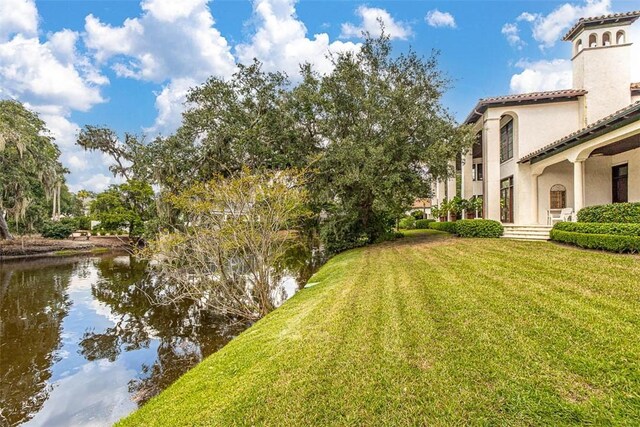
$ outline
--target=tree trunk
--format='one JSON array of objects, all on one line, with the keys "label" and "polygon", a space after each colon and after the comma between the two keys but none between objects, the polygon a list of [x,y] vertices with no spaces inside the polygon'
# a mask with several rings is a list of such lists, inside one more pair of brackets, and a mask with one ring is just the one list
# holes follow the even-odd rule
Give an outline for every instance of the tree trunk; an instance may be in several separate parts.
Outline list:
[{"label": "tree trunk", "polygon": [[7,223],[6,222],[5,216],[5,212],[4,210],[0,210],[0,240],[13,240],[13,236],[10,234]]}]

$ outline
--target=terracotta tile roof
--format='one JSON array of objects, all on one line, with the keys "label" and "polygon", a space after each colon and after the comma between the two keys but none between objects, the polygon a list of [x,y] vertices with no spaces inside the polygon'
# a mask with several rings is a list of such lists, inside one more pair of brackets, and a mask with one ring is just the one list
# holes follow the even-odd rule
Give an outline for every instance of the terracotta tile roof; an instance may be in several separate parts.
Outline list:
[{"label": "terracotta tile roof", "polygon": [[422,198],[420,199],[416,199],[413,204],[412,207],[414,209],[430,208],[431,206],[431,199],[426,199]]},{"label": "terracotta tile roof", "polygon": [[629,106],[601,119],[586,127],[570,134],[556,141],[521,158],[517,163],[524,163],[533,160],[538,157],[569,148],[587,140],[594,138],[608,131],[611,126],[629,119],[632,121],[640,120],[640,100]]},{"label": "terracotta tile roof", "polygon": [[595,26],[607,23],[627,22],[632,23],[640,17],[640,10],[636,11],[632,11],[623,13],[616,13],[602,16],[581,18],[566,34],[563,38],[564,41],[570,41],[579,31],[585,27]]},{"label": "terracotta tile roof", "polygon": [[575,98],[586,94],[587,90],[577,89],[566,89],[564,90],[559,90],[509,95],[496,97],[492,97],[480,99],[472,111],[467,117],[464,124],[474,123],[484,112],[488,107],[500,105],[510,105],[527,104],[541,102],[550,102],[567,99]]},{"label": "terracotta tile roof", "polygon": [[640,91],[640,82],[636,82],[638,83],[631,83],[630,87],[632,91]]}]

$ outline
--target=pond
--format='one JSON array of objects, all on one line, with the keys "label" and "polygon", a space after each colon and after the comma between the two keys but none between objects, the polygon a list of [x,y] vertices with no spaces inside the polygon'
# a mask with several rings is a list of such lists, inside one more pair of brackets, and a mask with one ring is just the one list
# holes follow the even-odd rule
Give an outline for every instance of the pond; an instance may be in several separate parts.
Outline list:
[{"label": "pond", "polygon": [[[127,254],[107,254],[102,256],[57,258],[0,263],[0,425],[69,426],[99,426],[112,424],[164,389],[194,365],[220,348],[249,325],[233,323],[199,309],[192,303],[169,306],[153,304],[147,296],[153,292],[153,282],[144,265]],[[287,298],[293,295],[305,278],[289,278],[283,284]]]}]

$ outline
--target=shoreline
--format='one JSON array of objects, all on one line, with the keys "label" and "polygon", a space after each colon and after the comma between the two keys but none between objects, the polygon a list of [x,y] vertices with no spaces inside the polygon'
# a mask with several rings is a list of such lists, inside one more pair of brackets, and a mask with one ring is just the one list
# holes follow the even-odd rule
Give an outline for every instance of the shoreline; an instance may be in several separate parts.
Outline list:
[{"label": "shoreline", "polygon": [[80,240],[63,239],[63,240],[48,239],[37,237],[31,237],[17,238],[11,241],[0,241],[0,262],[13,260],[26,259],[46,258],[78,255],[97,254],[113,250],[127,250],[133,247],[129,237],[109,236],[92,236],[88,239]]}]

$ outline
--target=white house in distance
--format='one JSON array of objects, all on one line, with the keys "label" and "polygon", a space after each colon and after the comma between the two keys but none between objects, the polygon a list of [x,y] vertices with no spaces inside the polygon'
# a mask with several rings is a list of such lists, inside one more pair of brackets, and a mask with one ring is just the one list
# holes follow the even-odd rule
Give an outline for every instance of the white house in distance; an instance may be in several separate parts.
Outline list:
[{"label": "white house in distance", "polygon": [[[462,198],[483,197],[483,217],[515,225],[546,225],[560,213],[575,213],[585,206],[640,200],[640,83],[631,82],[631,42],[628,29],[640,16],[639,11],[581,19],[564,35],[564,40],[572,43],[573,88],[546,92],[511,95],[481,99],[464,122],[477,131],[478,142],[459,164],[458,193]],[[445,198],[456,195],[456,181],[436,184],[433,204],[438,205]]]}]

